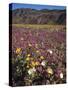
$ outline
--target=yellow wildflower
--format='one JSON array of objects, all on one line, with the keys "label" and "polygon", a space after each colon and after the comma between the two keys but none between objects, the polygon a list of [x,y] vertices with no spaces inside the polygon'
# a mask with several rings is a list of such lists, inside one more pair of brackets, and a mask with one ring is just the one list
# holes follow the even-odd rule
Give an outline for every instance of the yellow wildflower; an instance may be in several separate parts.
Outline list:
[{"label": "yellow wildflower", "polygon": [[21,48],[17,48],[16,50],[16,54],[19,54],[21,52]]},{"label": "yellow wildflower", "polygon": [[44,59],[44,57],[42,56],[40,56],[40,59]]},{"label": "yellow wildflower", "polygon": [[37,65],[41,64],[37,61],[36,63],[35,61],[35,65],[39,66]]},{"label": "yellow wildflower", "polygon": [[29,54],[26,56],[30,57],[32,55]]},{"label": "yellow wildflower", "polygon": [[39,50],[37,50],[36,53],[39,53]]},{"label": "yellow wildflower", "polygon": [[36,62],[32,61],[32,67],[35,67],[35,63]]},{"label": "yellow wildflower", "polygon": [[29,61],[31,59],[28,57],[27,56],[26,61]]},{"label": "yellow wildflower", "polygon": [[52,68],[48,67],[47,70],[48,73],[52,75],[53,73],[53,72]]}]

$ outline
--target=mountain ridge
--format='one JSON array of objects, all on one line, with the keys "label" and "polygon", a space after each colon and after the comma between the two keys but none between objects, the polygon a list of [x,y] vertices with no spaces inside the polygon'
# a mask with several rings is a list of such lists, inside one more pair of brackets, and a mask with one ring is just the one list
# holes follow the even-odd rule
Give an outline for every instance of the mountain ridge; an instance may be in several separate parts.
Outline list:
[{"label": "mountain ridge", "polygon": [[24,24],[64,24],[65,26],[66,22],[66,10],[65,9],[63,10],[58,10],[54,9],[56,10],[43,9],[39,10],[28,8],[19,8],[21,9],[10,10],[11,13],[12,11],[12,23],[15,24],[21,24],[19,23]]}]

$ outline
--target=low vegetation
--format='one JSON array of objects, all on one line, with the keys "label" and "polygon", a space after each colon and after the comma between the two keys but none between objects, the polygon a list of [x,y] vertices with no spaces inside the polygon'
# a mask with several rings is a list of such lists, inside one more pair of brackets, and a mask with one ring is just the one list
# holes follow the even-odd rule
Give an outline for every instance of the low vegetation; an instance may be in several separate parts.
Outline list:
[{"label": "low vegetation", "polygon": [[12,28],[12,82],[13,86],[24,86],[37,85],[54,84],[59,84],[66,83],[66,54],[65,56],[66,50],[66,37],[65,26],[61,25],[49,25],[51,26],[47,25],[26,25],[14,24]]}]

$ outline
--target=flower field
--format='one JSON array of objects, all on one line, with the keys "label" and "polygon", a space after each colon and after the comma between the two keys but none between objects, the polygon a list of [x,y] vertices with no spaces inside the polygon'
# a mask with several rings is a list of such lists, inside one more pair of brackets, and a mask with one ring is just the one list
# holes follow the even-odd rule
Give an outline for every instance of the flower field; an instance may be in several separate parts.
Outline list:
[{"label": "flower field", "polygon": [[12,28],[12,82],[13,86],[22,86],[39,85],[56,84],[61,84],[66,83],[66,33],[65,26],[60,26],[62,25],[57,26],[55,25],[51,27],[41,27],[39,24],[37,28],[37,26],[32,27],[34,26],[27,27],[29,26],[15,26],[15,24]]}]

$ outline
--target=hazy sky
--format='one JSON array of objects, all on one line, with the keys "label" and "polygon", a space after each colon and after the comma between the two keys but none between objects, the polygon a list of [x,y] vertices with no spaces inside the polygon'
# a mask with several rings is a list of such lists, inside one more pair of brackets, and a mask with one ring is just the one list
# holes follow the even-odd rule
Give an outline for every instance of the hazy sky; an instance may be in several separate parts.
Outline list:
[{"label": "hazy sky", "polygon": [[38,10],[43,9],[60,9],[61,10],[65,9],[65,6],[59,6],[47,5],[42,5],[30,4],[22,4],[18,3],[20,4],[16,3],[13,3],[12,5],[12,9],[23,8],[27,8],[38,9]]}]

